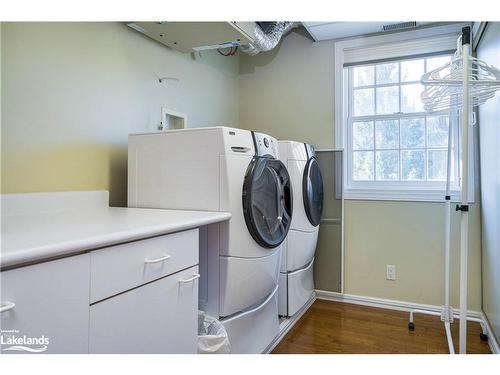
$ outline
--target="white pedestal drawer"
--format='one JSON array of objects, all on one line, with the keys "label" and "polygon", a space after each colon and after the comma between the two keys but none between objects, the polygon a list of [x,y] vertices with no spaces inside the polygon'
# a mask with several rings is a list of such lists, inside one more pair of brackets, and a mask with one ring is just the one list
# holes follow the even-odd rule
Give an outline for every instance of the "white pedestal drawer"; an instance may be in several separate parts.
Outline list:
[{"label": "white pedestal drawer", "polygon": [[[67,258],[1,272],[1,305],[2,353],[28,353],[32,352],[55,353],[88,353],[89,292],[90,254],[84,254]],[[5,344],[12,336],[38,339],[30,344],[28,341],[14,343],[13,345]],[[49,342],[44,344],[40,339],[43,335]]]},{"label": "white pedestal drawer", "polygon": [[163,278],[94,304],[90,306],[89,352],[95,353],[197,353],[198,270],[198,265],[185,270]]},{"label": "white pedestal drawer", "polygon": [[93,303],[149,282],[198,264],[198,255],[199,247],[198,229],[165,235],[147,239],[114,246],[91,252],[91,285],[90,302]]}]

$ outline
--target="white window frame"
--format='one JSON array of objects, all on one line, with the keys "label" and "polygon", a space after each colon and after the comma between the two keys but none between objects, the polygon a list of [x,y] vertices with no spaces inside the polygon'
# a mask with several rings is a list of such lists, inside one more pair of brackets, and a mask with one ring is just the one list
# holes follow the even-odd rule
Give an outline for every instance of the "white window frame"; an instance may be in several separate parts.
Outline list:
[{"label": "white window frame", "polygon": [[[450,50],[450,44],[439,46],[439,37],[446,35],[457,37],[461,33],[461,29],[465,24],[448,25],[390,34],[344,40],[335,42],[335,147],[346,150],[343,164],[344,180],[344,199],[423,201],[444,201],[444,183],[438,183],[425,181],[421,182],[410,182],[406,183],[382,181],[363,183],[358,181],[354,182],[351,178],[350,161],[352,151],[349,144],[350,136],[350,129],[348,121],[348,108],[349,88],[348,69],[344,69],[345,55],[351,51],[360,51],[361,56],[364,49],[368,49],[370,53],[375,52],[391,54],[391,45],[400,46],[402,42],[419,40],[431,41],[433,50],[429,50],[428,53],[436,52],[436,48],[442,51]],[[470,142],[469,179],[469,192],[470,201],[474,202],[474,142]],[[459,188],[454,185],[451,195],[452,201],[459,201],[461,196]],[[406,57],[411,58],[413,51],[408,51],[408,53],[397,57],[402,59]],[[456,124],[452,124],[452,117],[450,117],[450,125],[457,129]],[[473,139],[472,128],[469,139]]]}]

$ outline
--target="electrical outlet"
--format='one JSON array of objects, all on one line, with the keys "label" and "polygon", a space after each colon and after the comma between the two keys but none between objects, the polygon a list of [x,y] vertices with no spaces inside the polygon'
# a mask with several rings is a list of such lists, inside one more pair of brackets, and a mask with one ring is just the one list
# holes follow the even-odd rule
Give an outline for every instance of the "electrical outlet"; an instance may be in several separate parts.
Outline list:
[{"label": "electrical outlet", "polygon": [[386,265],[386,279],[389,280],[396,280],[396,266],[394,265]]}]

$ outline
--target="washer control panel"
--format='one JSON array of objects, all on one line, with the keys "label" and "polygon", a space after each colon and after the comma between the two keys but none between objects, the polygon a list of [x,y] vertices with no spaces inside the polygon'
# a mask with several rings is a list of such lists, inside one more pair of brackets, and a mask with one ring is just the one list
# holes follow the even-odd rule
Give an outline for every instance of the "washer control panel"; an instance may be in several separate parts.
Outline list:
[{"label": "washer control panel", "polygon": [[256,156],[272,155],[275,159],[279,157],[278,150],[278,143],[276,139],[264,133],[252,132],[254,139],[255,146],[256,150]]}]

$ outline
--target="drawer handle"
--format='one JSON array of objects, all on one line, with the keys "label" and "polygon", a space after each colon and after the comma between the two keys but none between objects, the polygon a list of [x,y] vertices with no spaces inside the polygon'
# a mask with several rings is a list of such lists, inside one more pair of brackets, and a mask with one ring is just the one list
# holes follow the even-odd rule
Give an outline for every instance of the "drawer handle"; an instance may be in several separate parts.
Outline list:
[{"label": "drawer handle", "polygon": [[161,257],[160,258],[148,260],[145,260],[144,263],[148,264],[159,263],[157,262],[162,262],[172,257],[170,255],[166,255]]},{"label": "drawer handle", "polygon": [[191,278],[185,279],[181,279],[180,278],[179,283],[188,283],[200,278],[200,274],[194,274]]},{"label": "drawer handle", "polygon": [[[265,306],[275,295],[278,289],[278,287],[277,285],[271,294],[267,297],[265,301],[263,302],[258,306],[250,310],[248,310],[238,315],[241,317],[249,315],[260,310],[265,307]],[[222,320],[225,321],[225,322],[233,320],[235,318],[227,318],[227,320]]]},{"label": "drawer handle", "polygon": [[14,308],[15,307],[15,303],[11,302],[6,302],[6,303],[1,305],[0,308],[0,313],[2,313],[10,310]]}]

